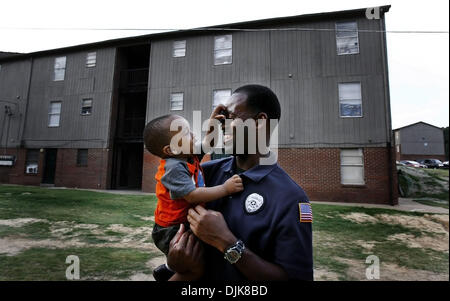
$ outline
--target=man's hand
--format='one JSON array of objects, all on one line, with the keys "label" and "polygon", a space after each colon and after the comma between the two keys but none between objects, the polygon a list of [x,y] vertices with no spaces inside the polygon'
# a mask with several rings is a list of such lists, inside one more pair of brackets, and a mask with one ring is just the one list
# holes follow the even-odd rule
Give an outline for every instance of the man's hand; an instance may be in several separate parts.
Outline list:
[{"label": "man's hand", "polygon": [[[197,237],[206,243],[216,248],[223,253],[230,246],[236,243],[237,239],[230,231],[221,213],[213,210],[207,210],[201,206],[197,206],[194,208],[189,209],[188,220],[192,230]],[[288,280],[288,275],[282,267],[263,259],[254,253],[246,246],[241,258],[235,265],[238,270],[249,280]],[[182,277],[178,279],[184,280]]]},{"label": "man's hand", "polygon": [[211,126],[213,126],[213,120],[217,120],[221,123],[223,124],[224,123],[228,113],[227,107],[223,104],[219,104],[213,111],[210,116],[209,123],[209,131],[207,132],[211,132]]},{"label": "man's hand", "polygon": [[244,189],[242,181],[242,178],[238,175],[234,175],[226,181],[223,185],[228,195],[242,191]]},{"label": "man's hand", "polygon": [[[167,261],[168,266],[178,274],[182,274],[184,280],[195,280],[202,276],[204,270],[203,253],[203,248],[201,244],[189,230],[185,232],[185,228],[182,223],[179,230],[170,243]],[[175,279],[182,279],[179,277],[171,277]]]},{"label": "man's hand", "polygon": [[226,248],[235,243],[237,239],[230,231],[221,213],[213,210],[207,210],[201,206],[197,206],[188,210],[188,219],[192,231],[199,239],[216,248],[221,252],[225,252]]}]

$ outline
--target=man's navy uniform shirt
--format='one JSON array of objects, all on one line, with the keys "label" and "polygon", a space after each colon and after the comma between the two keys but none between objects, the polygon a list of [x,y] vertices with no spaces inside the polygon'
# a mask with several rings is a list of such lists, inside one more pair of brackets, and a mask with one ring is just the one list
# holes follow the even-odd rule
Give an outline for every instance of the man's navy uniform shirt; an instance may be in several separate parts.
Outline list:
[{"label": "man's navy uniform shirt", "polygon": [[[280,266],[288,273],[290,279],[307,280],[313,280],[312,227],[310,222],[301,222],[299,203],[309,203],[307,196],[300,186],[296,184],[282,168],[277,163],[272,165],[258,165],[239,174],[243,180],[244,190],[233,195],[208,203],[206,208],[221,212],[230,230],[237,238],[242,240],[246,247],[265,260]],[[244,275],[234,266],[224,259],[223,253],[210,246],[206,246],[205,255],[206,265],[205,280],[245,280]],[[228,158],[211,161],[202,164],[206,186],[214,186],[222,184],[235,174],[235,157]]]}]

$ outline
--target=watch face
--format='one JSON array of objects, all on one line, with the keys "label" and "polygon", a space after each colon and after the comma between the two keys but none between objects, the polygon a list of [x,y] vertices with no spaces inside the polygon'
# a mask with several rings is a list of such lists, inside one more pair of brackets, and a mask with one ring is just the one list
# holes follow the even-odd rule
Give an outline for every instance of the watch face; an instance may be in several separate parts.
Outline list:
[{"label": "watch face", "polygon": [[232,249],[227,252],[227,259],[231,262],[236,262],[240,257],[240,253],[235,250]]}]

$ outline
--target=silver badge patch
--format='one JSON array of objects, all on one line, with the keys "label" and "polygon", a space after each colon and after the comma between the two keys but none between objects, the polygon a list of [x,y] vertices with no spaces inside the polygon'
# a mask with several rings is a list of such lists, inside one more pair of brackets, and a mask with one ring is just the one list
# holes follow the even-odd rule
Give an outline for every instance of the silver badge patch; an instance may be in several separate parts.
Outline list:
[{"label": "silver badge patch", "polygon": [[248,214],[249,213],[253,213],[257,211],[261,208],[264,203],[264,200],[262,196],[256,193],[251,193],[247,198],[245,202],[245,208]]}]

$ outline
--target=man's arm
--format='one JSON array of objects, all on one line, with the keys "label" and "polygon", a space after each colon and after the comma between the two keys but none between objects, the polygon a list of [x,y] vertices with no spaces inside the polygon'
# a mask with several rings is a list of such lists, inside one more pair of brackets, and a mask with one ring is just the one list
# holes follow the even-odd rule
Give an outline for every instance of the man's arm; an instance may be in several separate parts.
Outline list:
[{"label": "man's arm", "polygon": [[[198,238],[216,248],[221,252],[224,253],[226,249],[238,240],[229,229],[221,213],[213,210],[207,210],[200,206],[198,206],[189,210],[188,219],[191,229]],[[284,269],[277,265],[263,259],[247,248],[243,252],[241,259],[235,263],[236,268],[247,278],[250,280],[288,280],[288,274]]]}]

